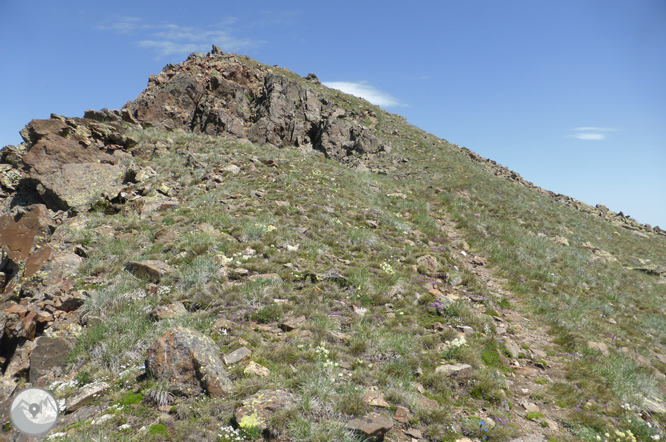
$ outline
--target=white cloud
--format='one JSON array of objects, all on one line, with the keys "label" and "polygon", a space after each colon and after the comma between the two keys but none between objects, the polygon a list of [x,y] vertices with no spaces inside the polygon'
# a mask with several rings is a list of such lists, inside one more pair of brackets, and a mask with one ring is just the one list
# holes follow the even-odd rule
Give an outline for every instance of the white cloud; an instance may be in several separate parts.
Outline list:
[{"label": "white cloud", "polygon": [[330,88],[336,89],[348,94],[365,99],[371,103],[379,106],[386,107],[405,106],[392,96],[369,85],[365,82],[323,82],[324,85]]},{"label": "white cloud", "polygon": [[135,34],[143,31],[146,37],[136,42],[140,47],[154,50],[160,56],[187,54],[194,52],[207,52],[213,44],[226,52],[238,52],[244,48],[254,46],[257,42],[247,39],[240,39],[231,35],[230,25],[235,22],[235,18],[229,18],[212,28],[204,29],[182,26],[174,24],[158,25],[140,24],[141,19],[134,17],[122,17],[117,22],[110,25],[97,26],[97,30],[111,31],[121,34]]},{"label": "white cloud", "polygon": [[572,129],[576,133],[570,135],[565,136],[568,138],[574,138],[582,140],[590,141],[600,141],[604,140],[608,137],[608,133],[620,130],[616,128],[598,127],[580,127]]},{"label": "white cloud", "polygon": [[575,138],[583,140],[591,140],[600,141],[605,139],[606,135],[598,133],[582,133],[578,134],[575,134],[570,137]]}]

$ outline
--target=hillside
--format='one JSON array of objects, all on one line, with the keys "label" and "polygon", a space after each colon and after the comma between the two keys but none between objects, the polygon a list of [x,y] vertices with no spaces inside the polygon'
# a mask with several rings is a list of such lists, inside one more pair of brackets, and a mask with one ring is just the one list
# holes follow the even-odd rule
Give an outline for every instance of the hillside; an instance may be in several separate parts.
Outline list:
[{"label": "hillside", "polygon": [[85,111],[84,118],[53,117],[31,121],[21,133],[25,143],[0,151],[0,296],[0,407],[4,424],[0,440],[27,440],[5,420],[13,394],[33,385],[51,390],[64,410],[48,440],[107,440],[436,441],[652,441],[666,438],[666,231],[540,188],[496,163],[411,126],[404,118],[320,84],[313,73],[305,77],[214,48],[210,55],[192,54],[185,62],[150,77],[146,90],[120,110]]}]

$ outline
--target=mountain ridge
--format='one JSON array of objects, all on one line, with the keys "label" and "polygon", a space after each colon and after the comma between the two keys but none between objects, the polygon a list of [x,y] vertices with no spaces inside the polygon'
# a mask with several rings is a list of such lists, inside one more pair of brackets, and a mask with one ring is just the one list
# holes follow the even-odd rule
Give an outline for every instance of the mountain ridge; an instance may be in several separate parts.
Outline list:
[{"label": "mountain ridge", "polygon": [[[592,440],[612,429],[641,433],[642,440],[663,433],[665,348],[664,299],[663,230],[534,186],[506,168],[425,132],[359,98],[323,87],[313,73],[303,78],[286,69],[269,66],[214,48],[208,55],[196,54],[150,78],[147,89],[120,110],[87,110],[83,117],[31,121],[21,133],[26,143],[5,148],[0,155],[0,223],[2,311],[2,393],[8,397],[26,382],[49,386],[68,402],[65,427],[77,434],[73,421],[95,411],[87,403],[102,393],[102,403],[119,411],[104,419],[139,430],[144,420],[126,414],[136,391],[147,417],[162,411],[153,439],[185,437],[192,428],[187,409],[201,409],[189,391],[206,391],[222,420],[238,425],[247,439],[262,437],[272,440],[355,440],[360,436],[390,440],[461,440],[490,433],[498,440]],[[157,349],[171,356],[136,364]],[[211,435],[209,427],[201,439],[231,440],[221,433]],[[178,376],[169,379],[170,361],[179,361]],[[211,335],[226,357],[213,355]],[[115,438],[124,433],[107,424],[105,430]]]}]

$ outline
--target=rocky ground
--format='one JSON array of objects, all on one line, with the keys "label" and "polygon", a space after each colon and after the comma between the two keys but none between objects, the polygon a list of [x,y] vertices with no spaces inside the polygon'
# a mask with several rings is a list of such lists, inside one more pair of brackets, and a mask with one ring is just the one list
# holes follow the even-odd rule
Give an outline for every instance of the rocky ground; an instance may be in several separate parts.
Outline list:
[{"label": "rocky ground", "polygon": [[[6,410],[15,392],[32,385],[47,388],[57,395],[64,414],[50,438],[89,440],[96,437],[161,440],[232,440],[234,430],[247,440],[479,440],[545,441],[594,440],[612,429],[643,428],[642,441],[663,438],[666,359],[658,309],[652,309],[649,351],[617,335],[576,336],[578,353],[516,287],[516,277],[477,238],[493,236],[488,225],[469,227],[463,217],[482,218],[473,206],[474,185],[441,184],[446,179],[478,170],[507,182],[491,181],[497,189],[521,187],[552,202],[551,211],[575,209],[591,225],[601,222],[631,244],[637,257],[629,264],[619,252],[600,249],[601,229],[581,240],[573,230],[537,224],[539,232],[526,234],[555,248],[544,267],[570,253],[629,272],[640,271],[641,291],[661,297],[666,268],[650,244],[662,244],[665,231],[539,188],[493,162],[416,129],[364,101],[322,87],[313,73],[303,78],[283,68],[267,66],[215,48],[209,55],[193,54],[186,62],[150,77],[147,90],[120,110],[86,111],[84,118],[53,117],[30,122],[21,133],[26,143],[0,151],[0,368],[0,410]],[[648,386],[634,404],[624,403],[571,376],[573,359],[588,358],[596,362],[622,357],[632,361]],[[0,439],[30,441],[6,424]],[[533,281],[538,294],[555,291],[553,282]],[[625,432],[605,440],[632,440]],[[609,327],[625,325],[605,315]],[[573,390],[559,398],[557,390],[568,386]],[[123,332],[134,340],[114,341]],[[638,321],[639,309],[626,309]]]}]

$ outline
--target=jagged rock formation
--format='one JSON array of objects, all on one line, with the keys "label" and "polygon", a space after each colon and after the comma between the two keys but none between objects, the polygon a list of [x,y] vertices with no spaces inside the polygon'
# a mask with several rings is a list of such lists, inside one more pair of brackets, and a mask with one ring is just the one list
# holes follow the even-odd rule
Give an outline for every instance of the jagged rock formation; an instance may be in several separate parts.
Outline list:
[{"label": "jagged rock formation", "polygon": [[[260,65],[252,69],[240,61],[238,56],[212,53],[207,56],[192,56],[184,63],[178,66],[168,65],[158,76],[151,76],[146,90],[133,102],[127,104],[122,111],[124,120],[164,130],[183,130],[214,135],[228,135],[247,139],[260,144],[268,143],[280,147],[289,146],[320,150],[330,158],[341,159],[353,152],[374,153],[390,149],[345,111],[334,106],[311,89],[293,80],[294,74],[286,70],[269,71]],[[313,86],[319,84],[315,77],[310,77]]]}]

